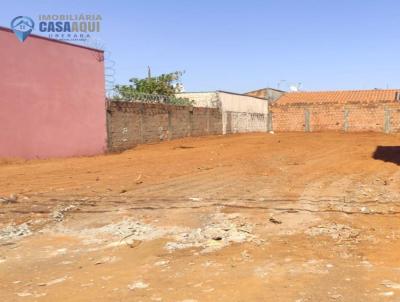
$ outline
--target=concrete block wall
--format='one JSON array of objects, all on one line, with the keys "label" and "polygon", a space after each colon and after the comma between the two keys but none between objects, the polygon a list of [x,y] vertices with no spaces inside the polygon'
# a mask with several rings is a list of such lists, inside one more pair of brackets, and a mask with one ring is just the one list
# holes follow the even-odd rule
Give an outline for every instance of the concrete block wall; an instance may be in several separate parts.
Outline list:
[{"label": "concrete block wall", "polygon": [[266,132],[268,127],[267,126],[268,122],[267,121],[268,117],[267,114],[259,113],[236,112],[230,111],[223,111],[223,127],[224,125],[223,133],[226,134],[234,133],[255,132]]},{"label": "concrete block wall", "polygon": [[250,132],[264,132],[268,130],[268,102],[265,98],[261,98],[247,95],[223,91],[216,91],[214,92],[188,92],[176,94],[179,97],[183,97],[188,98],[194,101],[193,107],[209,107],[220,108],[222,112],[222,134]]},{"label": "concrete block wall", "polygon": [[268,101],[264,99],[254,97],[246,95],[237,94],[220,91],[218,93],[219,100],[223,114],[223,134],[250,132],[263,132],[267,131],[268,109]]},{"label": "concrete block wall", "polygon": [[107,101],[108,147],[109,151],[122,151],[133,147],[141,143],[150,143],[190,136],[198,136],[205,135],[222,134],[222,116],[219,108],[196,108],[188,106],[178,106],[162,104],[156,104],[133,102]]},{"label": "concrete block wall", "polygon": [[400,104],[396,102],[381,102],[379,103],[348,103],[344,104],[332,103],[310,104],[290,104],[280,105],[277,103],[271,105],[270,110],[272,117],[272,130],[277,131],[336,131],[365,132],[369,131],[376,132],[400,132]]},{"label": "concrete block wall", "polygon": [[222,134],[222,116],[221,111],[217,108],[211,108],[193,107],[191,113],[192,111],[191,128],[191,136],[212,135],[217,135]]},{"label": "concrete block wall", "polygon": [[192,114],[189,107],[181,106],[172,106],[171,108],[167,108],[167,115],[170,114],[170,125],[169,129],[170,133],[170,137],[171,139],[175,138],[179,138],[189,136],[191,136],[191,127],[192,129],[191,120],[191,116]]}]

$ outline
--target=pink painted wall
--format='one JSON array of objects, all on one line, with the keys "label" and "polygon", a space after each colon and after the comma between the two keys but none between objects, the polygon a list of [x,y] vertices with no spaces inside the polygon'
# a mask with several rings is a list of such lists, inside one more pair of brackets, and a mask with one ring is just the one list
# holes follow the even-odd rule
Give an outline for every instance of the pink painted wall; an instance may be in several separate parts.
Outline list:
[{"label": "pink painted wall", "polygon": [[36,36],[29,36],[22,44],[12,32],[6,29],[0,28],[0,157],[40,158],[91,155],[103,153],[106,149],[106,124],[104,78],[104,66],[101,51],[76,46]]}]

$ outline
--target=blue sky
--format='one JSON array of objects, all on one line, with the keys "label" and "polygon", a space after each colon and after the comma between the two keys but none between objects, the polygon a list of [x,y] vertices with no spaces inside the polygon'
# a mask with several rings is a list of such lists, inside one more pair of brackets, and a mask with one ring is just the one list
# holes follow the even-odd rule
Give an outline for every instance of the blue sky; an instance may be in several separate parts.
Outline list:
[{"label": "blue sky", "polygon": [[314,0],[239,1],[211,0],[185,1],[181,0],[157,1],[146,0],[138,1],[115,0],[111,1],[20,0],[16,1],[3,1],[0,13],[0,25],[9,27],[11,19],[19,15],[30,16],[36,21],[39,14],[100,14],[103,18],[101,31],[96,37],[105,46],[115,64],[116,83],[127,83],[129,78],[145,76],[149,64],[154,74],[180,70],[186,70],[183,81],[187,91],[223,90],[243,92],[267,86],[287,88],[288,84],[301,82],[303,90],[357,89],[382,88],[400,88],[400,1],[370,0]]}]

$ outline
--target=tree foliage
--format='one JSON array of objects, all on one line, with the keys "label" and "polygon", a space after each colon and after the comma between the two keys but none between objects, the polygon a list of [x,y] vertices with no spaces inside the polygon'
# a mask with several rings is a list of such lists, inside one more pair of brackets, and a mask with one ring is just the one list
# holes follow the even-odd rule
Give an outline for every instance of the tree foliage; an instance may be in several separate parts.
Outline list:
[{"label": "tree foliage", "polygon": [[174,96],[178,92],[179,82],[184,72],[178,71],[170,73],[162,74],[158,76],[151,76],[150,67],[147,78],[132,78],[129,80],[130,84],[126,85],[115,85],[116,94],[115,98],[119,99],[138,100],[144,101],[157,99],[167,103],[179,105],[190,105],[194,102],[186,98],[178,98]]}]

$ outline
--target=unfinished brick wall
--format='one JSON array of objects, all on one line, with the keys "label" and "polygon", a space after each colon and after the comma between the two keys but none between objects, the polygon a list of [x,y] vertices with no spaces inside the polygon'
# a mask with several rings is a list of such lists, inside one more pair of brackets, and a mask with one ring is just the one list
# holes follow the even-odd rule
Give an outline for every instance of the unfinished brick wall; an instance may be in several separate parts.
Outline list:
[{"label": "unfinished brick wall", "polygon": [[384,132],[400,132],[400,104],[397,102],[383,102],[381,103],[352,103],[340,104],[336,103],[306,104],[301,103],[280,105],[277,103],[271,105],[270,110],[272,117],[272,129],[275,131],[326,131],[331,130],[336,131],[363,132],[361,131]]},{"label": "unfinished brick wall", "polygon": [[190,136],[213,135],[222,134],[222,116],[220,110],[216,108],[208,108],[184,106],[176,106],[172,105],[131,102],[109,101],[107,105],[108,145],[109,151],[122,151],[133,147],[138,144],[156,142]]}]

